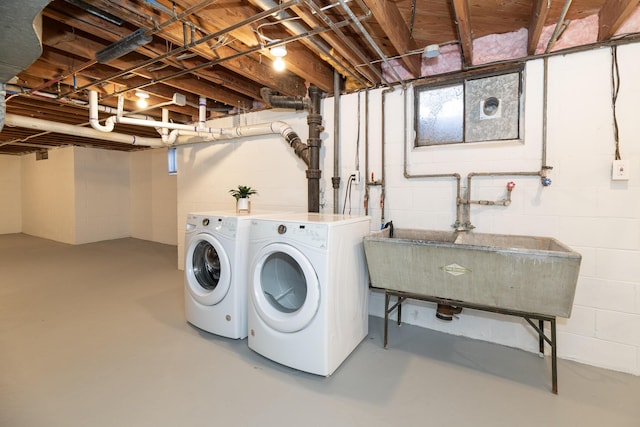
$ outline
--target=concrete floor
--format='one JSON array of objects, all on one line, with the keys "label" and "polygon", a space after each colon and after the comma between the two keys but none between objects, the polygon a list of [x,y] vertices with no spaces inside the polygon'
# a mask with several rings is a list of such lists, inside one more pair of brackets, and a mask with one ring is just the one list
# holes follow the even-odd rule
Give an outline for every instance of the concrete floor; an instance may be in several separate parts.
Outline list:
[{"label": "concrete floor", "polygon": [[182,272],[176,269],[176,248],[134,239],[126,239],[72,246],[19,234],[0,236],[0,427],[142,426],[390,426],[470,425],[479,426],[595,426],[638,427],[640,423],[640,378],[563,360],[559,360],[559,396],[550,393],[550,361],[523,351],[410,326],[390,326],[389,350],[382,349],[382,318],[370,318],[370,335],[329,379],[285,368],[250,351],[244,341],[225,339],[198,330],[185,322],[182,301]]}]

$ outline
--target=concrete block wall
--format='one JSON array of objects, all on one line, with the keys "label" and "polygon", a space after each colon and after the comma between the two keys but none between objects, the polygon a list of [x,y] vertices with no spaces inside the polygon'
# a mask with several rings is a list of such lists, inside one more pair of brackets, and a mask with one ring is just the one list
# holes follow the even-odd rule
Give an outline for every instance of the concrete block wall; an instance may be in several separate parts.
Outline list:
[{"label": "concrete block wall", "polygon": [[[471,198],[495,200],[505,197],[505,182],[512,180],[516,183],[511,206],[471,206],[471,219],[478,232],[553,236],[577,250],[584,256],[571,319],[559,319],[559,356],[585,363],[640,375],[640,228],[640,146],[637,142],[640,126],[637,117],[637,96],[640,92],[640,45],[633,44],[618,47],[621,87],[617,103],[621,155],[629,162],[631,173],[630,181],[611,181],[611,168],[615,147],[612,122],[611,97],[611,54],[609,48],[549,58],[547,158],[553,183],[550,187],[542,187],[538,178],[514,177],[473,178]],[[506,144],[486,144],[473,147],[431,149],[425,157],[423,151],[412,150],[408,155],[409,167],[422,173],[459,172],[464,178],[468,172],[535,170],[535,163],[540,164],[542,136],[542,99],[543,65],[541,60],[527,63],[526,71],[525,146]],[[455,192],[453,180],[406,179],[403,175],[403,141],[396,136],[403,130],[392,125],[402,118],[398,116],[387,129],[385,147],[387,174],[386,219],[393,219],[395,227],[449,229],[455,217],[453,198]],[[408,322],[435,329],[535,351],[537,346],[533,331],[521,320],[466,310],[459,320],[448,323],[433,318],[434,305],[413,303],[406,310]],[[402,94],[388,94],[387,112],[402,111]],[[371,301],[371,312],[383,316],[383,295],[373,294]],[[375,208],[378,194],[373,191],[373,216],[381,214]]]},{"label": "concrete block wall", "polygon": [[74,147],[64,147],[57,149],[53,149],[48,152],[48,159],[37,161],[34,153],[22,156],[21,180],[22,184],[22,232],[32,235],[71,244],[76,243],[75,207]]},{"label": "concrete block wall", "polygon": [[127,237],[132,237],[175,245],[177,240],[176,229],[176,177],[167,175],[167,149],[138,151],[133,153],[78,147],[66,147],[50,150],[48,159],[36,162],[34,153],[21,156],[0,156],[0,234],[23,232],[32,235],[71,244],[78,244]]},{"label": "concrete block wall", "polygon": [[[472,180],[472,199],[498,200],[506,195],[506,182],[516,181],[511,206],[471,206],[471,219],[477,232],[553,236],[582,254],[583,260],[571,319],[559,319],[559,354],[562,358],[640,375],[640,146],[637,142],[640,124],[636,118],[640,79],[640,43],[618,47],[621,82],[618,110],[622,156],[631,164],[631,180],[624,182],[610,180],[614,150],[611,104],[611,53],[607,48],[549,58],[547,164],[554,167],[549,175],[553,182],[550,187],[542,187],[538,177],[477,177]],[[347,176],[358,169],[363,177],[381,179],[384,166],[386,184],[383,217],[380,186],[369,187],[368,211],[374,229],[391,219],[396,227],[450,230],[455,218],[455,180],[447,178],[429,179],[405,177],[405,169],[410,173],[460,173],[465,179],[469,172],[538,171],[541,164],[543,136],[543,60],[535,60],[526,64],[524,142],[492,143],[405,150],[405,139],[412,140],[411,90],[395,90],[383,96],[381,89],[340,97],[340,149],[339,172],[342,178],[337,210],[360,214],[365,212],[365,185],[353,185],[350,197],[345,197]],[[184,217],[188,211],[233,208],[226,190],[241,182],[262,190],[254,205],[279,209],[300,209],[306,206],[306,184],[304,169],[278,137],[262,137],[249,141],[180,148],[178,192],[178,245],[184,238]],[[435,318],[433,304],[412,301],[404,310],[406,322],[429,328],[537,352],[537,336],[522,319],[465,309],[459,319],[446,323]],[[323,101],[321,211],[333,212],[333,97]],[[290,122],[306,141],[306,122],[299,114],[283,112],[282,120]],[[383,296],[372,292],[369,313],[383,316]],[[249,122],[269,121],[267,112],[246,115]],[[232,123],[214,120],[214,126],[226,127]],[[370,120],[365,120],[366,101]],[[370,149],[365,161],[365,146]]]},{"label": "concrete block wall", "polygon": [[19,156],[0,155],[0,234],[19,233],[22,229],[22,213],[21,205],[22,203],[21,160]]},{"label": "concrete block wall", "polygon": [[[307,211],[307,181],[305,177],[306,166],[302,160],[298,158],[285,140],[278,133],[261,136],[203,144],[188,145],[178,147],[178,219],[177,224],[178,246],[178,267],[184,269],[184,233],[187,214],[191,212],[212,211],[235,211],[235,199],[229,194],[229,190],[241,185],[253,187],[258,191],[257,195],[251,197],[252,211]],[[225,128],[266,123],[283,120],[290,124],[304,142],[308,137],[306,114],[275,110],[270,110],[244,116],[213,121],[216,127]]]},{"label": "concrete block wall", "polygon": [[155,149],[131,153],[130,188],[131,237],[173,245],[177,245],[177,234],[176,230],[177,216],[177,175],[168,175],[167,162],[167,149]]},{"label": "concrete block wall", "polygon": [[75,244],[79,244],[98,241],[128,237],[131,235],[130,218],[130,199],[131,191],[129,174],[130,168],[129,161],[130,157],[129,153],[117,151],[75,147],[74,171],[75,205]]}]

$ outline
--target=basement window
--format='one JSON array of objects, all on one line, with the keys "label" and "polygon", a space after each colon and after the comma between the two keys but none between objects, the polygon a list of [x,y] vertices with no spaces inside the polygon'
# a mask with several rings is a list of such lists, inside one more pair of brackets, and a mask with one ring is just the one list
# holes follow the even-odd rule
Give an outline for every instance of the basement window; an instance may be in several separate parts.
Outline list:
[{"label": "basement window", "polygon": [[174,147],[168,148],[168,174],[171,175],[177,175],[177,154],[175,146]]},{"label": "basement window", "polygon": [[519,66],[516,70],[512,68],[500,74],[473,76],[431,84],[415,86],[415,128],[416,132],[415,147],[490,141],[520,140],[522,131],[523,103],[522,90],[523,68]]}]

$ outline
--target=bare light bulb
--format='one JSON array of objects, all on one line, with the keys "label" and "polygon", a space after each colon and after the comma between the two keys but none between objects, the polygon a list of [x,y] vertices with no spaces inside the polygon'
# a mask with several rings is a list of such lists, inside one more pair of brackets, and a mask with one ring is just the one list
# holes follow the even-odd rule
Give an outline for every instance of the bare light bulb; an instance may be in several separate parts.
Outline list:
[{"label": "bare light bulb", "polygon": [[138,99],[136,103],[139,108],[143,109],[147,107],[148,107],[147,97],[148,98],[149,98],[149,94],[145,92],[140,91],[136,91],[136,95]]},{"label": "bare light bulb", "polygon": [[277,57],[273,62],[273,66],[275,70],[279,72],[283,71],[286,67],[285,61],[280,57]]}]

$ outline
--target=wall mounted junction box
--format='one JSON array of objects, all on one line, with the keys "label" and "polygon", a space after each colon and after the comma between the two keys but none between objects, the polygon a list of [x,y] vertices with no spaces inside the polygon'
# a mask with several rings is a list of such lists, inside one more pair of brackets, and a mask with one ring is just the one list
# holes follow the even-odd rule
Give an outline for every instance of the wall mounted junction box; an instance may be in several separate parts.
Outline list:
[{"label": "wall mounted junction box", "polygon": [[612,167],[612,180],[629,180],[630,173],[629,168],[629,163],[625,160],[614,160]]}]

